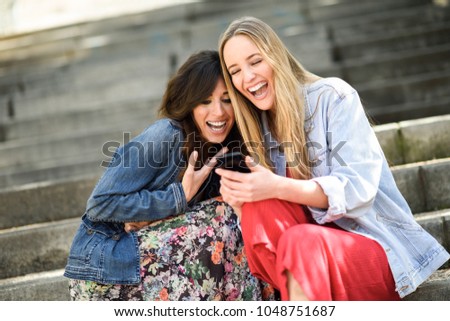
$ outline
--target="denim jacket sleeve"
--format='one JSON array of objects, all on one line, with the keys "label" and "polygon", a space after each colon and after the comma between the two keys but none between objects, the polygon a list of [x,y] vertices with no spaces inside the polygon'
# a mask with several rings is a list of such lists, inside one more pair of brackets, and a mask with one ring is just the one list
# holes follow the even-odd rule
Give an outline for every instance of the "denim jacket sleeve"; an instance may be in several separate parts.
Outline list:
[{"label": "denim jacket sleeve", "polygon": [[87,203],[86,215],[93,221],[123,222],[134,221],[147,221],[159,219],[183,212],[187,206],[186,200],[183,189],[177,178],[179,172],[181,131],[173,126],[169,120],[165,119],[155,122],[134,139],[117,149],[109,165],[95,187]]},{"label": "denim jacket sleeve", "polygon": [[318,183],[328,197],[329,205],[327,209],[310,208],[313,216],[317,222],[321,224],[339,219],[344,216],[353,218],[364,215],[371,207],[378,190],[384,156],[375,134],[368,120],[357,92],[352,87],[342,80],[335,80],[321,92],[316,93],[316,100],[310,105],[318,107],[314,116],[314,125],[312,131],[316,131],[314,136],[324,148],[319,154],[319,164],[313,170],[313,176],[312,180]]}]

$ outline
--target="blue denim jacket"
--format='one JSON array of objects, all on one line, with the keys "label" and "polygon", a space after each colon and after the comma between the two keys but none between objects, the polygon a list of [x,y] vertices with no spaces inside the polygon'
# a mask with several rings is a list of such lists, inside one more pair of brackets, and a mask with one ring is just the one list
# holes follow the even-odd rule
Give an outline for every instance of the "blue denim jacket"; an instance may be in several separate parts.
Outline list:
[{"label": "blue denim jacket", "polygon": [[[396,288],[401,298],[415,291],[418,286],[449,259],[449,253],[427,232],[416,222],[407,203],[397,187],[392,174],[376,136],[366,116],[357,92],[348,84],[339,78],[324,78],[302,89],[305,100],[306,126],[310,158],[315,161],[312,171],[313,180],[319,184],[328,197],[330,207],[323,209],[309,207],[313,217],[319,224],[333,222],[346,230],[357,233],[378,241],[385,250],[396,284]],[[286,160],[278,148],[279,144],[271,138],[265,113],[262,114],[262,121],[266,142],[266,146],[275,165],[277,174],[285,176],[286,171]]]},{"label": "blue denim jacket", "polygon": [[183,136],[181,128],[173,121],[163,119],[155,122],[132,140],[117,149],[109,165],[95,187],[87,203],[86,211],[83,216],[81,224],[74,237],[64,274],[68,278],[87,280],[109,284],[134,284],[140,282],[139,269],[140,260],[136,232],[126,233],[123,228],[123,222],[156,220],[184,212],[188,207],[181,183],[178,179],[183,159],[182,154]]}]

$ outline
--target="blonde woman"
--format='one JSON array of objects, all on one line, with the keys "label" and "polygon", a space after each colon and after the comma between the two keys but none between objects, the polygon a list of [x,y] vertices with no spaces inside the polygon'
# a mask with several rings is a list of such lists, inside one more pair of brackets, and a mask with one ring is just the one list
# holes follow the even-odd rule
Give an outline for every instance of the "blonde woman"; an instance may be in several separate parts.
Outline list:
[{"label": "blonde woman", "polygon": [[429,234],[416,223],[406,201],[398,190],[381,148],[366,116],[358,94],[349,84],[338,78],[321,78],[307,71],[289,52],[271,27],[262,21],[252,17],[243,17],[232,22],[224,33],[219,43],[219,51],[225,80],[235,113],[235,118],[249,152],[246,161],[252,172],[247,174],[220,169],[215,170],[221,177],[221,195],[241,216],[241,224],[246,252],[252,273],[280,290],[282,300],[399,300],[412,292],[449,258],[447,251]]}]

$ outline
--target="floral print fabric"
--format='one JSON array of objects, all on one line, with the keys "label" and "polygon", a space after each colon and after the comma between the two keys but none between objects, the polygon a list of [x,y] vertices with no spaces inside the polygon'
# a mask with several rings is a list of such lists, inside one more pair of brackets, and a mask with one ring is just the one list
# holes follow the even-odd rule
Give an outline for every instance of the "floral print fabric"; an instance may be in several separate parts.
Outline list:
[{"label": "floral print fabric", "polygon": [[184,214],[155,222],[137,232],[139,241],[141,262],[140,266],[141,282],[136,285],[109,285],[83,280],[69,280],[69,289],[72,300],[168,300],[173,301],[192,300],[277,300],[278,296],[271,286],[260,281],[250,273],[246,258],[238,219],[232,208],[218,198],[201,202]]}]

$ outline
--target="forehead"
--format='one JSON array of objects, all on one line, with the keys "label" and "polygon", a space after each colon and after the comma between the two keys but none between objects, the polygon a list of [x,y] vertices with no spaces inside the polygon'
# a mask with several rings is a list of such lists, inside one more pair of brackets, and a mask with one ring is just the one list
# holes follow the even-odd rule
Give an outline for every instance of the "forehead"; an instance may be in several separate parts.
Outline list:
[{"label": "forehead", "polygon": [[226,86],[224,81],[222,77],[219,77],[215,86],[215,91],[222,91],[222,92],[226,91]]},{"label": "forehead", "polygon": [[227,64],[232,63],[232,60],[242,59],[246,59],[250,56],[254,54],[260,53],[260,51],[256,45],[248,36],[242,35],[236,35],[228,40],[224,47],[224,59]]}]

